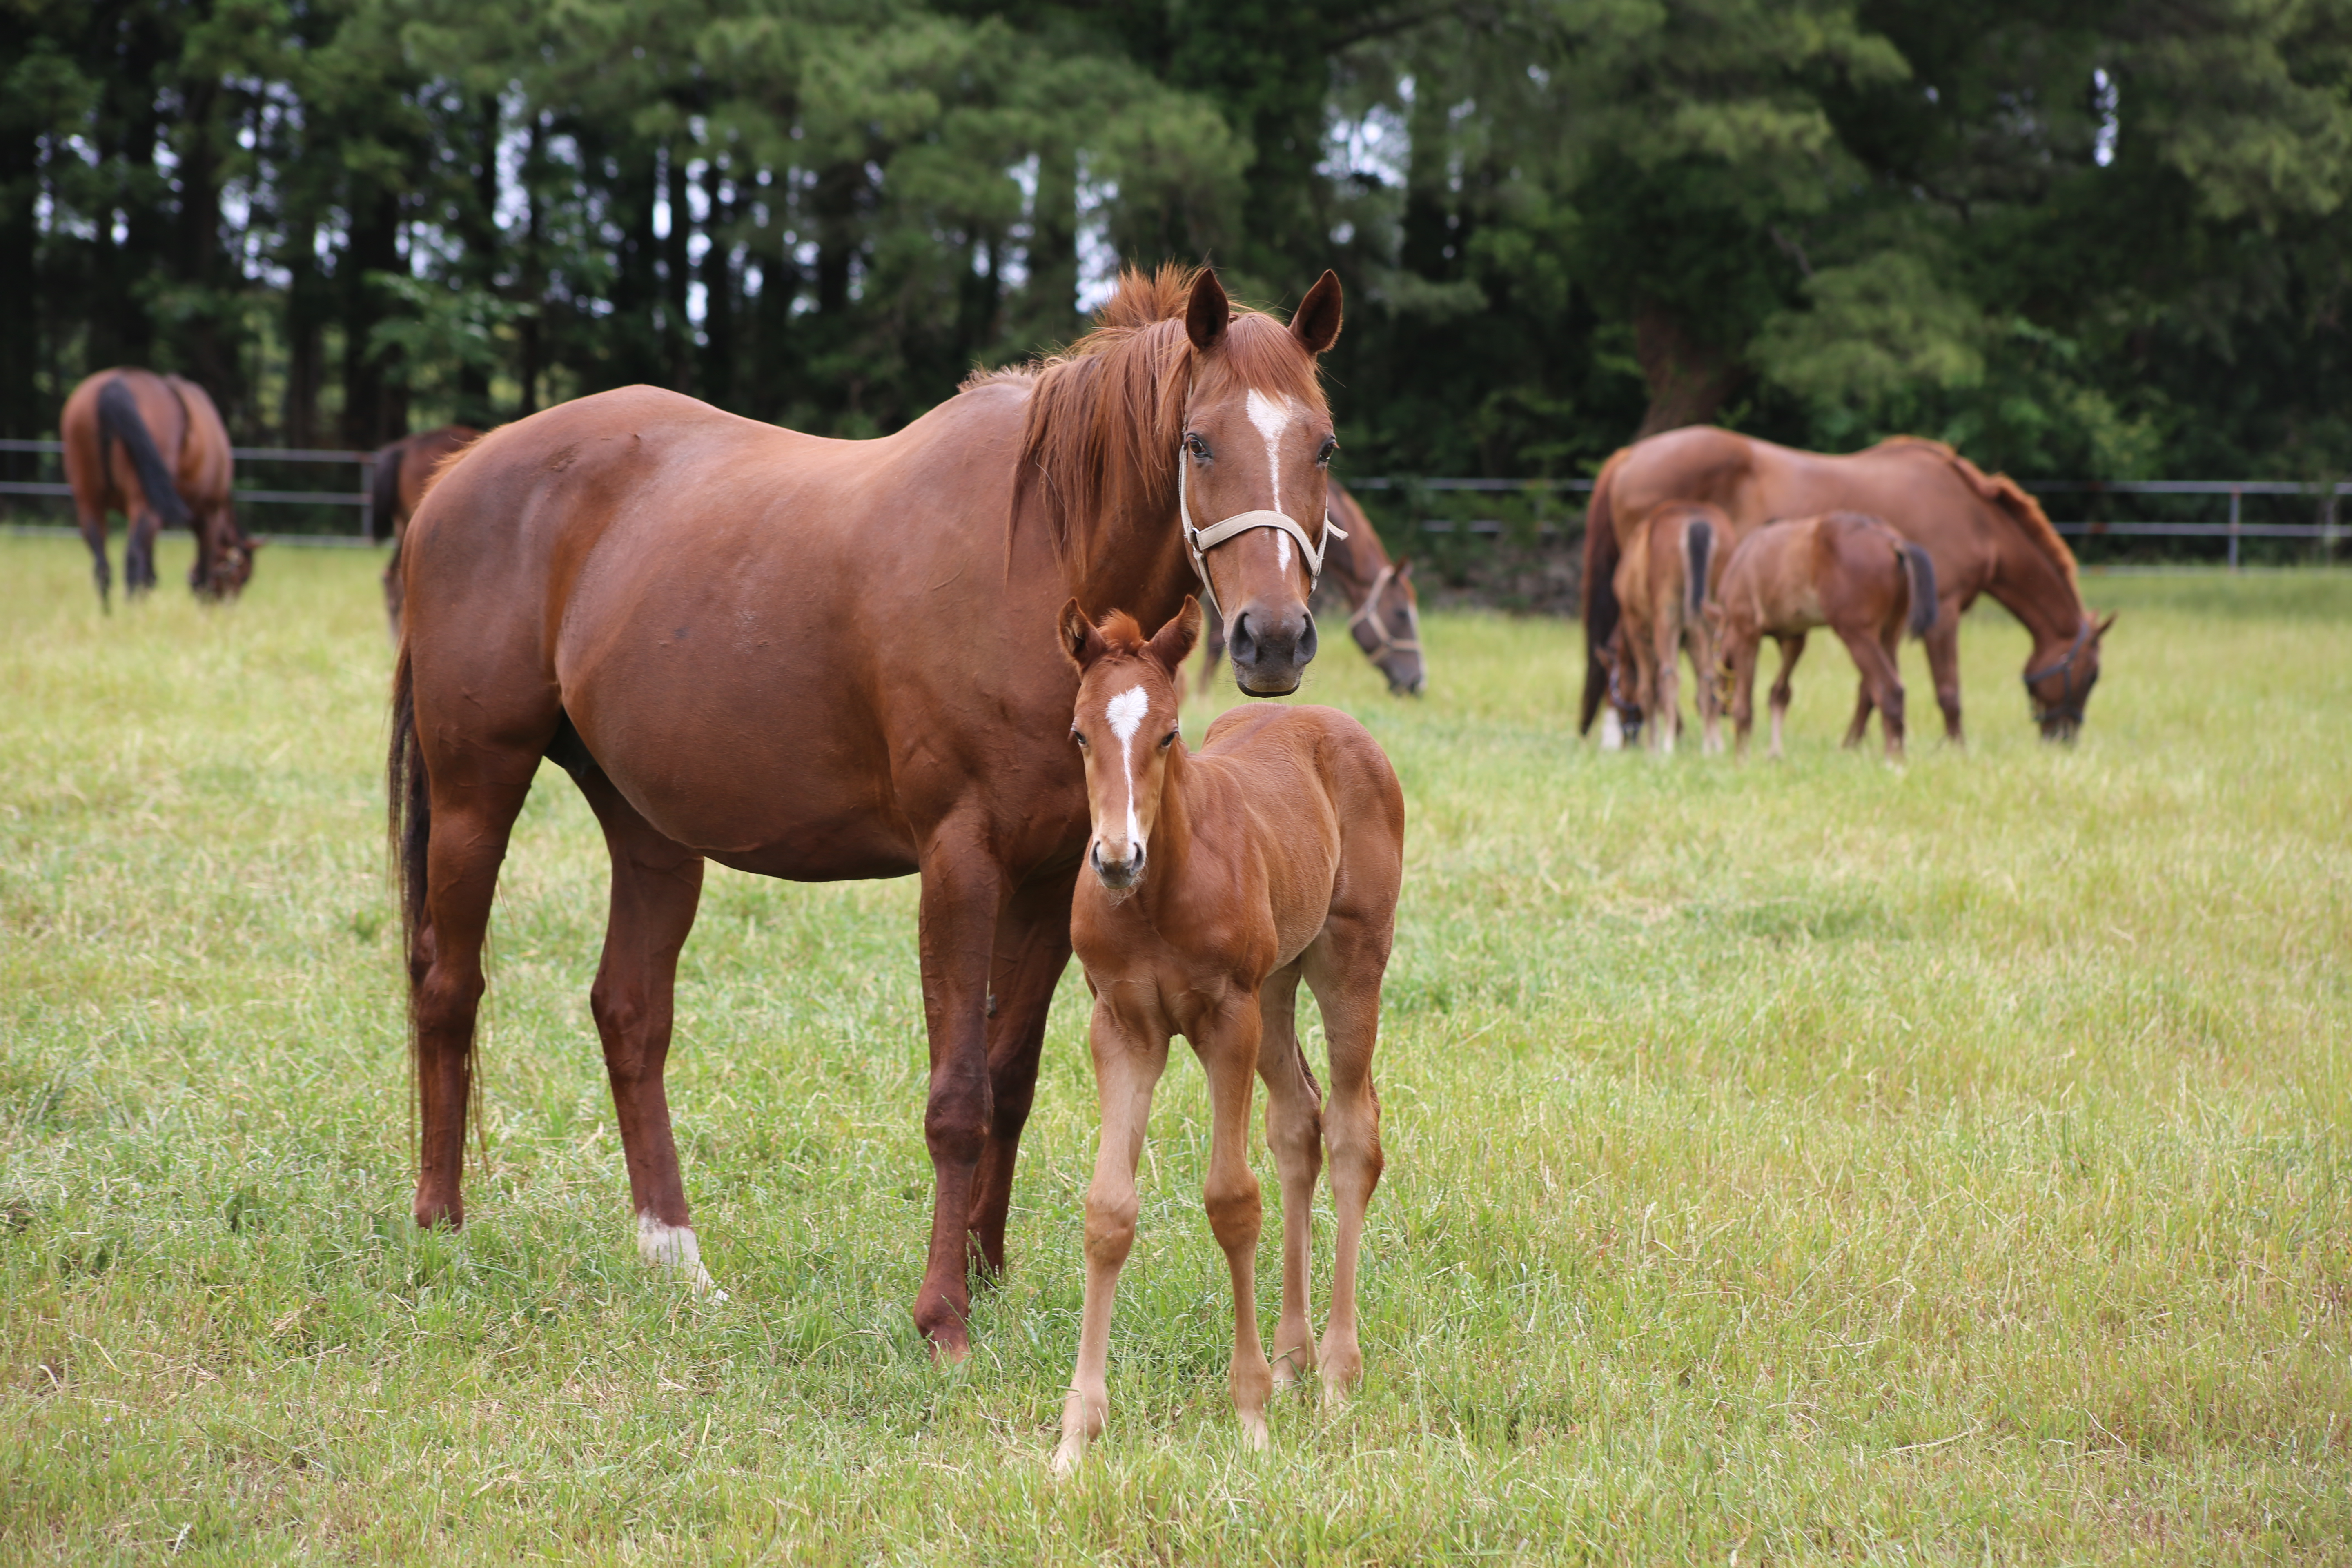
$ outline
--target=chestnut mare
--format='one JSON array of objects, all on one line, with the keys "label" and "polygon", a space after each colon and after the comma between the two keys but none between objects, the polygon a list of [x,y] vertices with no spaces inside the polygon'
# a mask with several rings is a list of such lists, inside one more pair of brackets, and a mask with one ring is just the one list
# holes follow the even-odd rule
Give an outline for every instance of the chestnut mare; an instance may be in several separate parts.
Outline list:
[{"label": "chestnut mare", "polygon": [[1942,596],[1937,618],[1925,641],[1948,739],[1962,738],[1957,639],[1959,617],[1983,593],[2014,614],[2033,639],[2024,678],[2035,721],[2046,739],[2071,739],[2079,729],[2089,691],[2098,678],[2101,638],[2114,618],[2096,623],[2081,600],[2073,556],[2035,500],[2004,475],[1987,475],[1944,444],[1901,437],[1845,457],[1801,452],[1711,426],[1690,426],[1651,437],[1612,455],[1596,481],[1585,540],[1585,625],[1588,663],[1579,731],[1589,730],[1605,688],[1606,671],[1598,655],[1617,625],[1612,577],[1620,554],[1659,505],[1699,500],[1721,506],[1742,533],[1770,521],[1848,509],[1885,518],[1932,556]]},{"label": "chestnut mare", "polygon": [[[1411,578],[1409,560],[1391,563],[1360,504],[1335,480],[1328,483],[1329,521],[1335,525],[1325,563],[1328,574],[1350,605],[1349,632],[1357,646],[1387,679],[1391,694],[1418,695],[1425,689],[1426,667],[1421,641],[1417,591]],[[1205,694],[1213,683],[1226,646],[1222,617],[1210,613],[1198,679],[1199,690]]]},{"label": "chestnut mare", "polygon": [[924,1125],[937,1190],[917,1322],[945,1355],[968,1352],[969,1267],[998,1269],[1018,1141],[1031,1105],[1048,1003],[1069,954],[1070,895],[1088,832],[1083,780],[1064,739],[1077,674],[1053,647],[1065,598],[1173,615],[1204,555],[1207,582],[1252,636],[1238,683],[1265,696],[1294,690],[1316,646],[1307,604],[1320,547],[1298,519],[1321,520],[1331,426],[1317,365],[1340,328],[1341,289],[1327,271],[1288,323],[1230,307],[1213,275],[1169,268],[1125,277],[1093,331],[1054,360],[971,378],[958,395],[895,434],[872,440],[827,440],[760,425],[658,388],[625,388],[562,405],[488,434],[430,490],[408,528],[389,778],[404,908],[422,1147],[415,1219],[456,1225],[485,931],[508,837],[542,756],[569,770],[601,822],[614,865],[609,931],[591,1000],[617,1110],[643,1258],[705,1281],[675,1152],[662,1075],[672,1036],[674,968],[695,916],[705,861],[801,881],[920,874],[919,959],[931,1065]]},{"label": "chestnut mare", "polygon": [[1675,749],[1680,721],[1678,658],[1686,647],[1692,663],[1706,753],[1720,751],[1712,633],[1702,610],[1738,536],[1722,509],[1706,503],[1675,502],[1655,509],[1646,528],[1628,546],[1616,569],[1613,586],[1622,615],[1612,679],[1622,689],[1626,684],[1625,661],[1633,665],[1630,706],[1653,719],[1649,728],[1653,751],[1668,753]]},{"label": "chestnut mare", "polygon": [[1719,675],[1728,689],[1738,752],[1744,755],[1752,723],[1753,688],[1760,637],[1772,635],[1780,648],[1780,668],[1769,693],[1770,757],[1781,755],[1783,720],[1791,696],[1790,679],[1811,629],[1826,625],[1840,637],[1861,673],[1859,702],[1843,743],[1859,745],[1874,705],[1880,711],[1886,755],[1899,761],[1905,747],[1905,695],[1896,654],[1904,629],[1923,637],[1935,622],[1939,607],[1934,563],[1924,547],[1907,541],[1882,520],[1857,512],[1843,511],[1774,523],[1748,535],[1731,553],[1706,616],[1719,642]]},{"label": "chestnut mare", "polygon": [[[1070,918],[1072,938],[1095,999],[1089,1031],[1103,1127],[1085,1212],[1087,1268],[1080,1346],[1053,1465],[1066,1473],[1107,1422],[1106,1357],[1117,1279],[1133,1244],[1139,1205],[1134,1175],[1171,1034],[1185,1036],[1206,1071],[1213,1121],[1203,1204],[1230,1271],[1235,1314],[1228,1386],[1247,1442],[1264,1447],[1270,1392],[1318,1367],[1327,1404],[1339,1402],[1361,1373],[1354,1292],[1364,1213],[1382,1167],[1371,1066],[1402,873],[1404,803],[1393,768],[1363,727],[1335,709],[1305,706],[1227,711],[1210,727],[1202,753],[1189,755],[1178,733],[1181,668],[1201,626],[1192,602],[1147,642],[1134,618],[1118,612],[1095,626],[1074,598],[1061,611],[1062,645],[1081,677],[1069,731],[1082,752],[1092,837]],[[1247,1157],[1254,1072],[1267,1083],[1266,1136],[1280,1174],[1284,1272],[1272,1369],[1259,1341],[1254,1279],[1262,1197]],[[1330,1317],[1319,1351],[1307,1312],[1312,1194],[1328,1137],[1337,1226]],[[1302,978],[1318,998],[1328,1036],[1332,1093],[1327,1109],[1297,1039],[1295,1000]]]},{"label": "chestnut mare", "polygon": [[396,641],[402,616],[401,550],[407,524],[426,490],[455,455],[480,437],[480,430],[458,425],[447,425],[411,435],[379,448],[373,458],[368,537],[376,543],[389,537],[394,546],[382,578],[390,630]]},{"label": "chestnut mare", "polygon": [[257,542],[246,535],[235,518],[232,500],[233,462],[228,436],[215,406],[201,387],[178,376],[119,367],[86,377],[69,396],[60,419],[63,461],[79,530],[94,558],[93,575],[103,606],[110,607],[107,535],[109,509],[121,510],[127,521],[123,579],[127,596],[138,596],[154,586],[153,542],[163,526],[187,526],[195,535],[198,549],[188,584],[201,598],[234,597],[250,579]]}]

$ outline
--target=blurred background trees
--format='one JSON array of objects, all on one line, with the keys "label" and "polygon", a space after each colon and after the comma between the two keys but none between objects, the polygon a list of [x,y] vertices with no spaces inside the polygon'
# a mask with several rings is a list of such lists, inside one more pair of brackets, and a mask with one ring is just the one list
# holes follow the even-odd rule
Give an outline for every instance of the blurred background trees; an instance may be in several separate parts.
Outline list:
[{"label": "blurred background trees", "polygon": [[2343,318],[2352,266],[2352,0],[0,0],[0,435],[44,435],[79,374],[118,361],[179,368],[206,384],[246,442],[362,447],[447,417],[487,424],[611,384],[654,381],[760,418],[847,436],[891,430],[950,392],[966,371],[1066,340],[1123,262],[1212,258],[1240,297],[1285,305],[1330,264],[1349,285],[1349,323],[1330,367],[1352,472],[1582,474],[1635,433],[1704,419],[1831,449],[1910,429],[2026,475],[2333,475],[2352,468],[2352,377]]}]

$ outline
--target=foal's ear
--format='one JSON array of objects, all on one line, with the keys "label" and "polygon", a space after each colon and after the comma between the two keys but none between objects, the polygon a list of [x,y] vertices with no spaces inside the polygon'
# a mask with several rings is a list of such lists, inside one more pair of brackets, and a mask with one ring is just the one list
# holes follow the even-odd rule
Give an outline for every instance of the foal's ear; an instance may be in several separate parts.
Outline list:
[{"label": "foal's ear", "polygon": [[2116,622],[2120,612],[2112,612],[2096,624],[2093,636],[2093,641],[2100,640]]},{"label": "foal's ear", "polygon": [[1196,277],[1189,297],[1185,319],[1188,337],[1195,350],[1205,353],[1223,341],[1232,315],[1229,299],[1213,272],[1204,268]]},{"label": "foal's ear", "polygon": [[1309,354],[1319,355],[1331,346],[1339,334],[1342,318],[1342,288],[1335,273],[1327,268],[1301,302],[1290,321],[1290,331]]},{"label": "foal's ear", "polygon": [[1202,627],[1202,614],[1197,598],[1188,595],[1180,612],[1154,635],[1147,647],[1150,656],[1172,676],[1192,650]]},{"label": "foal's ear", "polygon": [[1072,597],[1066,601],[1057,619],[1059,642],[1066,656],[1082,671],[1105,654],[1108,646],[1076,598]]}]

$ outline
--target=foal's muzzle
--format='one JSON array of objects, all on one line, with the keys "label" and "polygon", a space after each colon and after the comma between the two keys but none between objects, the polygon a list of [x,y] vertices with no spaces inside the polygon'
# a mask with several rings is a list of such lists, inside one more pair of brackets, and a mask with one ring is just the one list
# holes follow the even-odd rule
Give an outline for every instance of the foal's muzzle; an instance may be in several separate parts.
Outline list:
[{"label": "foal's muzzle", "polygon": [[1089,849],[1089,862],[1099,881],[1108,889],[1119,891],[1132,887],[1141,879],[1146,858],[1144,844],[1138,843],[1126,847],[1116,858],[1098,839]]}]

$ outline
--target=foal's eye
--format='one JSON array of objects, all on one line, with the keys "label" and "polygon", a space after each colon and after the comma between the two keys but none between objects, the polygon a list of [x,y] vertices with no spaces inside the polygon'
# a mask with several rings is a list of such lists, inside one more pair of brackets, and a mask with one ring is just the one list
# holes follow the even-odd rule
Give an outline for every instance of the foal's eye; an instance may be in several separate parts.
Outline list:
[{"label": "foal's eye", "polygon": [[1196,460],[1206,461],[1209,458],[1209,449],[1205,442],[1199,434],[1188,432],[1184,438],[1184,445],[1187,451]]},{"label": "foal's eye", "polygon": [[1088,744],[1084,734],[1074,728],[1071,732],[1071,738],[1081,749],[1085,749]]},{"label": "foal's eye", "polygon": [[1171,746],[1177,738],[1178,731],[1172,730],[1164,736],[1160,743],[1160,749],[1165,750]]}]

